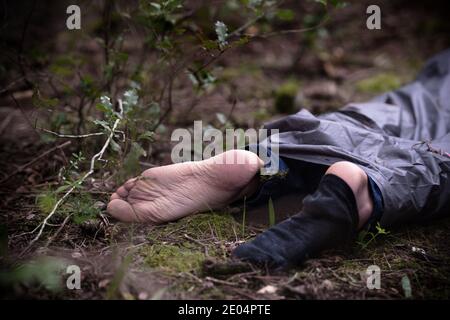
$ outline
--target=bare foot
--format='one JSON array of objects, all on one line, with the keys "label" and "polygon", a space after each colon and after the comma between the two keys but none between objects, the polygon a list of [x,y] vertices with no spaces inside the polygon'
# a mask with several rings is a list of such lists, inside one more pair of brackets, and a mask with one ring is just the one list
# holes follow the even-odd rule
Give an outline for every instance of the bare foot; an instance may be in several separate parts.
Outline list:
[{"label": "bare foot", "polygon": [[256,187],[258,170],[262,167],[263,161],[254,153],[243,150],[231,150],[206,160],[194,162],[188,162],[153,168],[146,170],[138,177],[129,180],[113,194],[107,208],[108,213],[122,221],[131,222],[135,221],[156,224],[175,220],[194,213],[223,207],[242,196],[251,193]]}]

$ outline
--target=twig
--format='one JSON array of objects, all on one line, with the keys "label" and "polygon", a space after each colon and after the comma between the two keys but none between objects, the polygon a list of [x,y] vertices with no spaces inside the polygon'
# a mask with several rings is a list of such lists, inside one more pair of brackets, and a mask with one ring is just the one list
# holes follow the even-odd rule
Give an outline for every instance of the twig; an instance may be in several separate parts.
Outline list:
[{"label": "twig", "polygon": [[5,117],[0,126],[0,135],[2,135],[3,131],[8,127],[15,114],[16,113],[12,112]]},{"label": "twig", "polygon": [[98,136],[106,134],[104,132],[100,132],[85,134],[78,135],[62,134],[55,132],[42,128],[36,128],[50,134],[54,135],[61,138],[85,138],[94,136]]},{"label": "twig", "polygon": [[302,33],[315,30],[323,26],[329,21],[330,17],[326,16],[323,20],[316,25],[311,27],[295,29],[283,30],[265,33],[258,35],[244,34],[244,35],[249,37],[250,38],[267,38],[275,36],[282,35],[293,34]]},{"label": "twig", "polygon": [[202,246],[206,247],[207,245],[202,242],[198,240],[193,238],[186,234],[184,234],[184,237],[189,240]]},{"label": "twig", "polygon": [[243,25],[239,27],[228,35],[226,38],[228,39],[235,36],[240,36],[244,30],[245,31],[248,28],[254,24],[259,20],[263,18],[266,14],[266,11],[265,13],[255,16],[255,17],[247,22]]},{"label": "twig", "polygon": [[242,33],[244,31],[251,26],[267,15],[270,9],[273,9],[278,7],[281,6],[284,1],[278,1],[268,7],[266,11],[260,14],[255,16],[255,17],[236,29],[228,35],[227,39],[232,37],[235,36],[240,36]]},{"label": "twig", "polygon": [[71,141],[67,141],[62,144],[50,149],[42,154],[36,158],[35,158],[29,162],[21,166],[10,174],[1,180],[0,179],[0,184],[4,183],[5,182],[15,175],[19,173],[28,167],[56,150],[59,149],[63,148],[71,144]]},{"label": "twig", "polygon": [[54,234],[53,236],[49,237],[49,238],[45,246],[46,247],[48,247],[51,243],[58,235],[67,223],[73,214],[74,213],[69,213],[71,214],[68,214],[62,223]]},{"label": "twig", "polygon": [[14,96],[13,92],[12,94],[11,92],[10,96],[19,110],[22,114],[26,121],[37,137],[39,137],[39,133],[37,132],[35,127],[32,123],[22,106]]},{"label": "twig", "polygon": [[0,95],[1,95],[9,91],[10,87],[11,88],[17,83],[23,80],[24,78],[25,77],[21,76],[20,77],[10,82],[4,89],[0,90]]},{"label": "twig", "polygon": [[208,275],[205,279],[206,281],[210,281],[216,283],[224,285],[232,286],[236,286],[239,284],[231,282],[214,278],[209,276]]},{"label": "twig", "polygon": [[118,102],[119,106],[119,112],[120,118],[116,119],[111,129],[110,133],[101,150],[97,153],[91,158],[90,167],[89,171],[75,184],[58,200],[51,211],[42,222],[40,225],[39,231],[35,238],[31,240],[28,246],[24,249],[20,255],[21,256],[40,238],[43,232],[46,225],[48,225],[48,222],[56,212],[59,207],[70,194],[90,176],[94,173],[95,165],[96,161],[101,159],[104,153],[108,147],[122,118],[123,114],[123,107],[122,102],[119,98]]},{"label": "twig", "polygon": [[172,98],[172,91],[173,87],[174,77],[171,77],[168,84],[168,96],[167,98],[168,106],[165,112],[161,116],[158,120],[158,121],[154,127],[153,130],[156,130],[162,123],[166,118],[172,111],[173,107]]}]

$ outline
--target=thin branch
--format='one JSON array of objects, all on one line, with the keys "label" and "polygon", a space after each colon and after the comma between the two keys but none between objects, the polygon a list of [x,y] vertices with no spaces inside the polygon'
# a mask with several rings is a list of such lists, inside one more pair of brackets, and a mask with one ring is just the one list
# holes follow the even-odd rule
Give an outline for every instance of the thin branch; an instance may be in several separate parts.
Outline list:
[{"label": "thin branch", "polygon": [[237,36],[240,36],[242,33],[244,31],[251,26],[257,22],[261,19],[266,15],[266,12],[255,17],[236,29],[231,33],[227,36],[227,39]]},{"label": "thin branch", "polygon": [[310,27],[295,29],[282,30],[278,31],[271,32],[265,33],[258,35],[244,34],[244,35],[249,37],[250,38],[267,38],[275,36],[291,34],[303,33],[305,32],[312,31],[324,26],[330,19],[330,15],[326,15],[323,20],[320,21],[317,25]]},{"label": "thin branch", "polygon": [[62,134],[48,130],[44,128],[36,128],[50,134],[54,135],[61,138],[85,138],[89,137],[96,136],[104,135],[106,133],[102,132],[99,132],[86,134],[78,135]]},{"label": "thin branch", "polygon": [[62,223],[59,227],[57,231],[52,235],[54,236],[49,237],[49,238],[46,243],[45,247],[48,247],[58,235],[67,223],[71,217],[72,217],[73,213],[69,214],[68,214]]},{"label": "thin branch", "polygon": [[173,107],[172,96],[173,92],[173,87],[174,77],[171,77],[168,84],[168,95],[167,100],[168,106],[164,113],[161,116],[156,124],[153,129],[153,131],[157,129],[171,112],[172,112]]},{"label": "thin branch", "polygon": [[24,249],[20,255],[21,256],[40,238],[48,222],[53,216],[56,212],[59,207],[70,194],[90,176],[94,173],[95,169],[95,165],[98,160],[101,160],[104,153],[110,144],[110,143],[114,136],[116,130],[123,116],[123,107],[122,102],[119,98],[118,102],[119,106],[119,112],[120,118],[116,119],[112,127],[109,135],[100,151],[94,155],[91,159],[89,171],[61,197],[56,203],[53,208],[40,225],[39,231],[35,238],[31,240],[28,246]]},{"label": "thin branch", "polygon": [[11,97],[16,106],[22,114],[28,124],[35,134],[35,135],[39,137],[39,133],[37,132],[35,127],[29,118],[22,106],[16,98],[15,98],[13,93],[10,93],[10,97]]}]

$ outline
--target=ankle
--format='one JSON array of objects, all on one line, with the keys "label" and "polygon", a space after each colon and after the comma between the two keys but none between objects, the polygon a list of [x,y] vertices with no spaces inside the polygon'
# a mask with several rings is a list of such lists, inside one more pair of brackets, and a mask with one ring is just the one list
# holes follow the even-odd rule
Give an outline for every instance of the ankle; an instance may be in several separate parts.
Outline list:
[{"label": "ankle", "polygon": [[325,174],[333,174],[345,181],[352,190],[354,194],[358,210],[359,222],[358,229],[362,227],[368,220],[373,210],[373,201],[370,195],[368,177],[366,173],[361,168],[355,164],[347,161],[341,161],[343,162],[338,162],[329,167]]}]

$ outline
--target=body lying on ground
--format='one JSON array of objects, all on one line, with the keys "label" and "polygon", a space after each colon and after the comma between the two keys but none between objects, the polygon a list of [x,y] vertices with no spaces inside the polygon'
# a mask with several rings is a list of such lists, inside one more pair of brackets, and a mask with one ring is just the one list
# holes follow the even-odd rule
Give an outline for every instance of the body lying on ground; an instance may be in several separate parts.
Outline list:
[{"label": "body lying on ground", "polygon": [[[308,193],[299,212],[265,231],[252,240],[236,248],[232,256],[245,261],[275,268],[285,268],[297,265],[324,250],[351,242],[358,230],[372,228],[378,223],[386,229],[407,223],[427,221],[450,215],[450,49],[429,60],[415,81],[397,90],[383,94],[366,103],[350,104],[337,111],[317,116],[305,110],[267,124],[267,129],[278,129],[279,133],[261,142],[258,147],[270,151],[275,143],[279,149],[280,168],[286,172],[283,178],[275,177],[262,183],[259,178],[259,170],[266,165],[255,153],[245,150],[232,150],[202,161],[181,163],[145,170],[140,177],[129,180],[114,193],[108,206],[108,213],[121,220],[158,224],[178,219],[187,215],[216,208],[220,208],[245,197],[250,204],[264,201],[288,190]],[[246,158],[246,162],[220,164],[223,157]]]}]

